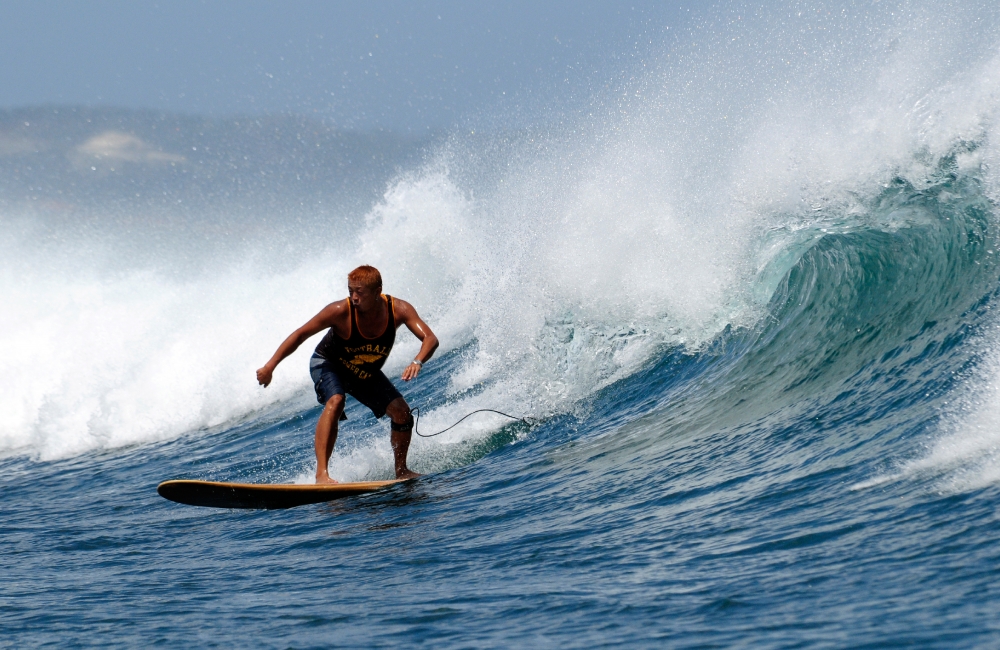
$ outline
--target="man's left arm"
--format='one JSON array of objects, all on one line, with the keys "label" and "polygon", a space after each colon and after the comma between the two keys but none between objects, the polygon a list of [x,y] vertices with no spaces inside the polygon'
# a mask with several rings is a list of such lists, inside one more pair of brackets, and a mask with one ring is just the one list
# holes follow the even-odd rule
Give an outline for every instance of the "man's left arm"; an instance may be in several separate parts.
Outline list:
[{"label": "man's left arm", "polygon": [[421,347],[414,359],[404,370],[402,374],[402,379],[407,382],[418,376],[424,362],[428,361],[433,355],[439,344],[438,339],[429,327],[419,316],[413,307],[405,301],[393,298],[394,316],[398,323],[404,324],[422,343]]}]

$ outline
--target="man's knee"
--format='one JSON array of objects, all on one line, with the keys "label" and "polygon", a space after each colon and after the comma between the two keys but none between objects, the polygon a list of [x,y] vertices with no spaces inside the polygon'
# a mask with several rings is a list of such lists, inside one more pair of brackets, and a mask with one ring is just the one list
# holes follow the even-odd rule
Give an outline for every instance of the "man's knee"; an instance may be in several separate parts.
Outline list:
[{"label": "man's knee", "polygon": [[345,396],[341,394],[333,394],[327,401],[324,408],[327,410],[342,411],[345,403]]},{"label": "man's knee", "polygon": [[390,402],[386,408],[386,412],[394,422],[401,422],[410,418],[410,410],[405,400],[401,397],[397,397]]},{"label": "man's knee", "polygon": [[391,429],[394,431],[410,431],[413,427],[413,418],[410,409],[404,399],[400,397],[393,400],[387,407],[386,411],[391,419]]}]

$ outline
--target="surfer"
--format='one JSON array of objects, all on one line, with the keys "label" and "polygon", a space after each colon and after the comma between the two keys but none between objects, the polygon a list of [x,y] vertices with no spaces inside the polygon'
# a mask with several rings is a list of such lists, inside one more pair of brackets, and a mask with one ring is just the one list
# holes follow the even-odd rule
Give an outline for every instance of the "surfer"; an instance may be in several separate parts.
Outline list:
[{"label": "surfer", "polygon": [[378,419],[387,413],[391,420],[391,441],[397,479],[405,479],[420,476],[407,468],[406,460],[414,422],[408,404],[381,370],[394,343],[397,328],[404,324],[423,343],[416,357],[402,372],[402,380],[409,381],[416,378],[439,344],[438,339],[409,303],[381,293],[382,281],[379,270],[365,264],[348,273],[349,298],[329,304],[304,325],[289,335],[266,364],[255,372],[259,383],[266,387],[271,381],[274,368],[310,337],[328,328],[310,360],[310,371],[319,403],[325,405],[315,431],[315,451],[317,459],[316,483],[337,483],[328,475],[328,464],[337,438],[339,421],[347,417],[343,414],[346,393],[368,407]]}]

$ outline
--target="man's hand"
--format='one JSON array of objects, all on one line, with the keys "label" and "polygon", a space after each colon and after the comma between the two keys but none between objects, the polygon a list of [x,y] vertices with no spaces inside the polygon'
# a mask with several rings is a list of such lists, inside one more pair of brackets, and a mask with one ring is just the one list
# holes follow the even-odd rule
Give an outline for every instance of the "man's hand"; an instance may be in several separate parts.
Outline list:
[{"label": "man's hand", "polygon": [[416,377],[419,373],[422,367],[422,365],[415,362],[411,362],[404,370],[402,374],[402,379],[407,382]]},{"label": "man's hand", "polygon": [[402,379],[407,382],[418,376],[422,367],[422,363],[427,362],[431,357],[439,344],[438,340],[429,327],[420,318],[413,306],[401,299],[394,299],[393,306],[397,323],[405,324],[410,331],[421,341],[421,347],[413,362],[406,367],[402,374]]},{"label": "man's hand", "polygon": [[258,381],[260,385],[266,387],[270,384],[272,377],[273,369],[266,365],[256,371],[256,376]]}]

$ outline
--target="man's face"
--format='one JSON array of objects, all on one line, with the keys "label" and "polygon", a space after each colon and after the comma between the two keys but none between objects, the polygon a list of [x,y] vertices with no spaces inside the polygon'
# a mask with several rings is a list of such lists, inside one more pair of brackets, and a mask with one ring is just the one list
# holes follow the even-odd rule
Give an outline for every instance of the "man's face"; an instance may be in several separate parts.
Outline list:
[{"label": "man's face", "polygon": [[379,296],[379,292],[377,287],[369,287],[359,283],[349,282],[348,285],[349,295],[352,306],[365,311],[374,307]]}]

